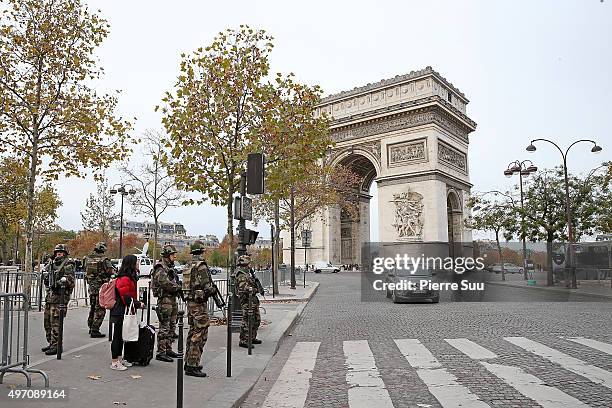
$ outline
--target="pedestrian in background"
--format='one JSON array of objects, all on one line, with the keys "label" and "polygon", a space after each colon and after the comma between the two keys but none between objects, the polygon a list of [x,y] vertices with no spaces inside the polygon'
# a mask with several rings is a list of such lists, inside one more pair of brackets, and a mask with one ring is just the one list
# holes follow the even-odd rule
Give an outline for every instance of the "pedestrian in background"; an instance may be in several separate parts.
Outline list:
[{"label": "pedestrian in background", "polygon": [[141,308],[143,305],[138,301],[137,288],[137,279],[139,271],[139,264],[135,255],[128,255],[123,258],[115,284],[116,290],[116,302],[110,313],[110,318],[113,325],[113,336],[111,344],[111,354],[112,360],[110,368],[114,370],[124,371],[133,364],[122,359],[123,349],[123,339],[122,335],[123,321],[126,310],[133,302],[135,308]]}]

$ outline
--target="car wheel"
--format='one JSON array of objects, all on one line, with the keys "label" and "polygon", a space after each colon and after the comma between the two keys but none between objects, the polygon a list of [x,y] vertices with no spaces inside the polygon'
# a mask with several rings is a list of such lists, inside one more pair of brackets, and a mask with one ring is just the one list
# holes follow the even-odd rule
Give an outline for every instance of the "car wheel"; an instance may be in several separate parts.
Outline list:
[{"label": "car wheel", "polygon": [[439,295],[431,299],[432,301],[432,303],[439,303]]},{"label": "car wheel", "polygon": [[338,273],[339,271],[340,270],[337,269],[333,270],[332,274],[333,273]]},{"label": "car wheel", "polygon": [[317,273],[321,273],[321,270],[316,270],[313,272]]}]

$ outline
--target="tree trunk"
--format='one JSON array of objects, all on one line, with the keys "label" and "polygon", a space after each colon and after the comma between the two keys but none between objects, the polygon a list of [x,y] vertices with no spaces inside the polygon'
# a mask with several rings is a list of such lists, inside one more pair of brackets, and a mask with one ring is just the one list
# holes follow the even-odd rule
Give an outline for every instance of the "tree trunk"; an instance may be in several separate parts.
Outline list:
[{"label": "tree trunk", "polygon": [[497,231],[495,232],[496,236],[496,240],[498,252],[500,258],[501,272],[501,277],[502,281],[506,281],[505,277],[504,264],[502,254],[502,252],[499,239],[499,231]]},{"label": "tree trunk", "polygon": [[547,241],[547,251],[546,270],[547,282],[547,286],[553,286],[554,284],[553,267],[553,248],[552,246],[553,242],[552,238],[549,233],[549,235]]},{"label": "tree trunk", "polygon": [[[32,271],[33,254],[32,250],[34,230],[34,203],[35,185],[38,161],[38,133],[36,130],[33,138],[33,142],[30,167],[28,177],[27,206],[26,233],[26,244],[24,261],[25,271],[28,273]],[[29,288],[23,288],[27,290],[29,294]]]},{"label": "tree trunk", "polygon": [[293,187],[291,187],[290,196],[290,234],[291,238],[290,259],[291,264],[290,285],[290,289],[296,289],[295,266],[295,196]]},{"label": "tree trunk", "polygon": [[274,252],[275,261],[274,259],[274,275],[276,278],[273,284],[273,292],[275,295],[279,294],[278,279],[278,263],[284,258],[280,252],[282,248],[280,244],[280,220],[279,211],[280,204],[277,198],[274,205],[274,235],[275,233],[274,242],[275,247]]},{"label": "tree trunk", "polygon": [[154,233],[154,242],[152,254],[152,257],[155,262],[157,254],[156,252],[158,243],[158,217],[156,214],[154,217],[155,228]]},{"label": "tree trunk", "polygon": [[228,251],[228,266],[233,265],[233,260],[234,256],[233,251],[234,242],[233,229],[233,206],[234,198],[233,196],[235,192],[231,185],[228,191],[227,204],[227,230],[226,232],[228,236],[229,243],[230,243]]}]

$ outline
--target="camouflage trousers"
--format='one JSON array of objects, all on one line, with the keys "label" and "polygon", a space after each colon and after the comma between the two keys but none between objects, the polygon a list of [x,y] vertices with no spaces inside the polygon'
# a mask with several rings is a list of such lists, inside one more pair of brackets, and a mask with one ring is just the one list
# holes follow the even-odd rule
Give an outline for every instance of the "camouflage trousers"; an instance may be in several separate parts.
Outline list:
[{"label": "camouflage trousers", "polygon": [[178,305],[175,297],[164,297],[158,299],[157,310],[159,325],[159,329],[157,335],[157,352],[159,353],[171,350],[174,339],[174,336],[178,312]]},{"label": "camouflage trousers", "polygon": [[[44,327],[46,335],[46,339],[49,345],[53,347],[57,345],[58,341],[60,326],[60,305],[58,304],[46,302],[44,310]],[[67,313],[67,307],[66,310]]]},{"label": "camouflage trousers", "polygon": [[106,309],[99,305],[99,295],[97,292],[94,294],[90,294],[89,298],[90,302],[90,309],[87,323],[90,330],[96,332],[94,331],[99,331],[105,317]]},{"label": "camouflage trousers", "polygon": [[[259,308],[259,301],[255,295],[251,299],[252,320],[251,333],[251,340],[256,339],[259,326],[260,326],[261,320]],[[248,298],[244,298],[246,299],[241,299],[242,317],[241,327],[240,332],[240,342],[246,343],[248,340],[248,308]]]},{"label": "camouflage trousers", "polygon": [[187,366],[195,367],[199,365],[203,349],[207,341],[209,325],[209,317],[207,309],[207,303],[205,302],[200,303],[198,302],[189,301],[187,305],[187,311],[188,321],[190,328],[187,336],[185,360]]}]

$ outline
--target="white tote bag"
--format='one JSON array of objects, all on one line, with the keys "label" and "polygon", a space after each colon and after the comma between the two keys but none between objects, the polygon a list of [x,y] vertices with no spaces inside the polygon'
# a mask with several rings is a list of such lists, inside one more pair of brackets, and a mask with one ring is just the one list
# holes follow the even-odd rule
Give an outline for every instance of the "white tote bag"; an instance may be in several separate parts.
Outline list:
[{"label": "white tote bag", "polygon": [[122,336],[124,342],[131,342],[138,341],[139,335],[139,324],[138,319],[134,305],[133,300],[127,308],[126,306],[126,313],[123,317]]}]

